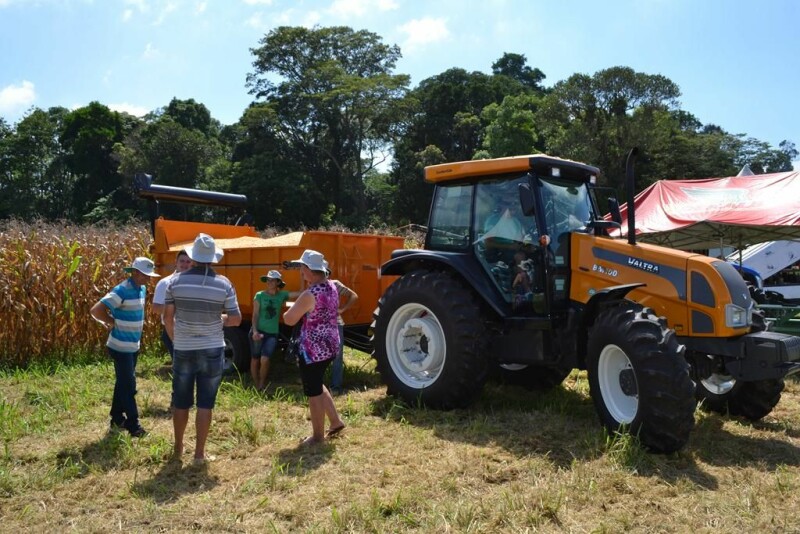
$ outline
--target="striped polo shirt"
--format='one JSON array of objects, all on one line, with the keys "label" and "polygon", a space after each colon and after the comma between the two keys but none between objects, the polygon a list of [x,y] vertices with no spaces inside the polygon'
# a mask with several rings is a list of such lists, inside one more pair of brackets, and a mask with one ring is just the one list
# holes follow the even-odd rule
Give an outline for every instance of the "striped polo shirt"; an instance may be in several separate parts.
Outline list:
[{"label": "striped polo shirt", "polygon": [[146,289],[145,285],[137,286],[130,278],[115,287],[100,300],[109,308],[114,319],[114,324],[107,341],[107,347],[114,350],[125,353],[134,353],[139,350],[144,320],[144,308]]},{"label": "striped polo shirt", "polygon": [[209,267],[207,271],[205,266],[199,265],[182,273],[174,275],[167,287],[165,298],[165,305],[173,304],[175,308],[175,324],[173,341],[175,349],[184,351],[208,349],[224,347],[223,325],[221,315],[225,313],[232,316],[240,315],[235,289],[227,278],[216,273]]}]

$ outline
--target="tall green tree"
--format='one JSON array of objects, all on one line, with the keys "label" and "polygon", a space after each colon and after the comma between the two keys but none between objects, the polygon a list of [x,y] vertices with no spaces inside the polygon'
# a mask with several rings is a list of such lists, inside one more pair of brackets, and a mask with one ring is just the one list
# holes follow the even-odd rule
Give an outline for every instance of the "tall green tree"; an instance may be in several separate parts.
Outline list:
[{"label": "tall green tree", "polygon": [[42,217],[47,219],[76,218],[72,201],[74,177],[65,167],[65,153],[59,142],[65,116],[69,113],[66,108],[54,107],[46,111],[35,107],[17,124],[15,129],[6,128],[4,134],[0,136],[0,185],[3,193],[0,202],[0,215],[27,218]]},{"label": "tall green tree", "polygon": [[[428,214],[432,186],[423,182],[421,165],[423,161],[430,162],[460,161],[472,159],[483,146],[485,124],[482,115],[484,108],[492,104],[499,104],[508,96],[528,94],[530,89],[513,77],[505,74],[489,75],[479,72],[471,72],[458,68],[453,68],[424,80],[408,96],[414,106],[415,112],[395,147],[395,156],[390,179],[397,192],[394,215],[399,222],[425,223]],[[501,132],[493,131],[494,139],[499,140]],[[435,153],[442,157],[428,157]]]},{"label": "tall green tree", "polygon": [[252,104],[229,134],[235,141],[232,159],[233,163],[231,185],[233,192],[247,195],[253,209],[252,213],[256,227],[274,226],[295,229],[299,226],[315,227],[332,221],[324,219],[331,211],[330,198],[326,197],[317,186],[314,178],[308,171],[307,163],[295,157],[292,148],[281,136],[273,106],[266,104]]},{"label": "tall green tree", "polygon": [[[129,192],[123,190],[123,177],[118,171],[118,162],[114,155],[114,144],[121,143],[135,123],[98,102],[92,102],[88,105],[72,111],[64,117],[64,127],[60,137],[60,142],[65,151],[65,164],[67,169],[75,178],[73,198],[77,214],[81,216],[90,212],[98,201],[111,195],[117,197],[110,203],[124,210],[133,208],[132,201]],[[109,200],[104,200],[103,204],[108,204]]]},{"label": "tall green tree", "polygon": [[255,57],[254,72],[247,75],[247,86],[252,94],[270,107],[274,114],[277,135],[289,145],[294,158],[306,168],[306,173],[314,178],[317,188],[330,199],[338,219],[344,222],[357,220],[366,210],[364,187],[364,175],[385,159],[395,134],[395,127],[405,111],[404,99],[409,81],[409,76],[392,74],[401,52],[398,47],[384,44],[378,35],[364,30],[355,31],[347,27],[306,28],[300,27],[278,27],[260,40],[260,46],[252,50]]},{"label": "tall green tree", "polygon": [[535,115],[540,103],[540,97],[532,94],[521,94],[516,96],[511,95],[504,98],[501,104],[492,103],[484,108],[481,115],[482,119],[485,124],[483,139],[483,147],[489,157],[500,157],[529,154],[541,151],[544,147],[540,140],[540,134],[536,124]]},{"label": "tall green tree", "polygon": [[625,154],[634,146],[646,146],[648,140],[639,137],[647,132],[644,128],[636,128],[637,122],[652,122],[652,114],[658,111],[677,110],[680,91],[677,85],[664,76],[639,73],[628,67],[613,67],[598,72],[591,76],[584,74],[576,74],[555,85],[550,93],[544,97],[542,105],[537,115],[537,120],[542,126],[548,153],[597,165],[601,168],[611,183],[618,186],[623,183]]},{"label": "tall green tree", "polygon": [[494,75],[507,76],[519,82],[526,87],[540,94],[546,92],[541,83],[547,77],[540,69],[531,67],[527,63],[526,55],[514,53],[504,53],[502,57],[492,64],[492,71]]}]

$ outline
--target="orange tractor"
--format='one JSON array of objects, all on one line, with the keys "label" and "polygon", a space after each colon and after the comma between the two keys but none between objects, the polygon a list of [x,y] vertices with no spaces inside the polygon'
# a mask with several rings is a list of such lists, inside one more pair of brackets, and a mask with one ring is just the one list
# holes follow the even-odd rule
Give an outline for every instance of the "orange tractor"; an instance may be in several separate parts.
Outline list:
[{"label": "orange tractor", "polygon": [[633,159],[628,158],[628,240],[610,238],[611,230],[620,226],[619,202],[609,198],[613,220],[604,218],[598,206],[597,167],[543,155],[438,164],[425,169],[425,180],[435,185],[424,250],[397,250],[381,269],[382,275],[400,276],[381,296],[374,317],[374,356],[388,391],[410,402],[443,409],[467,406],[478,394],[493,369],[509,380],[535,390],[557,386],[574,368],[587,370],[591,395],[600,420],[611,432],[627,426],[651,451],[671,452],[684,447],[692,430],[697,400],[706,408],[755,420],[766,416],[779,401],[786,375],[800,371],[800,338],[767,331],[741,276],[729,263],[701,255],[635,242],[633,203]]}]

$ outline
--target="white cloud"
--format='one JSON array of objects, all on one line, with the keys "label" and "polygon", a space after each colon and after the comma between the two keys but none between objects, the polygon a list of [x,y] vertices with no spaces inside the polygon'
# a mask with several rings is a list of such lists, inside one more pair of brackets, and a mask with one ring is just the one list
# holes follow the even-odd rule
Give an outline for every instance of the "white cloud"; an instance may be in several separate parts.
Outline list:
[{"label": "white cloud", "polygon": [[334,0],[330,7],[327,11],[332,15],[342,18],[347,18],[360,17],[375,11],[379,11],[383,12],[393,10],[398,8],[398,4],[393,0]]},{"label": "white cloud", "polygon": [[245,22],[245,25],[256,29],[261,30],[265,28],[266,26],[263,20],[263,14],[259,12],[252,14]]},{"label": "white cloud", "polygon": [[252,5],[264,5],[268,6],[273,4],[273,0],[243,0],[245,4]]},{"label": "white cloud", "polygon": [[31,82],[24,79],[20,85],[10,85],[0,89],[0,115],[17,115],[33,104],[36,99],[35,85]]},{"label": "white cloud", "polygon": [[153,25],[157,26],[162,24],[170,13],[176,11],[179,7],[177,3],[173,2],[168,2],[161,10],[153,23]]},{"label": "white cloud", "polygon": [[161,54],[159,50],[153,47],[152,43],[147,43],[144,51],[142,54],[142,58],[146,60],[150,60],[158,58]]},{"label": "white cloud", "polygon": [[127,6],[132,6],[141,13],[145,13],[149,11],[150,7],[147,0],[124,0],[124,4]]},{"label": "white cloud", "polygon": [[107,104],[108,108],[114,111],[121,112],[125,112],[132,115],[137,117],[141,117],[145,115],[151,111],[150,109],[142,106],[139,106],[127,103],[119,103],[117,104]]},{"label": "white cloud", "polygon": [[124,22],[125,22],[129,21],[133,16],[133,12],[134,13],[132,9],[124,9],[122,18]]},{"label": "white cloud", "polygon": [[443,18],[436,18],[427,17],[420,19],[414,19],[398,27],[399,31],[407,35],[406,39],[401,49],[410,51],[422,48],[426,45],[446,40],[450,35],[447,25],[447,19]]},{"label": "white cloud", "polygon": [[201,1],[203,2],[198,2],[195,7],[195,15],[199,15],[206,11],[207,7],[207,2],[205,1]]}]

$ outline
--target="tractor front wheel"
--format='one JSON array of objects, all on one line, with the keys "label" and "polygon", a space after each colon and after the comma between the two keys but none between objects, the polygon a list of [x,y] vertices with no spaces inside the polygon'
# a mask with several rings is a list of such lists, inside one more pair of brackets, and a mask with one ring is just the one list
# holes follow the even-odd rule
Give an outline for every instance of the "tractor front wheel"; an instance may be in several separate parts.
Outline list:
[{"label": "tractor front wheel", "polygon": [[650,310],[633,303],[625,303],[605,309],[597,318],[589,334],[588,345],[588,372],[591,395],[601,421],[611,433],[625,427],[638,436],[642,444],[652,452],[669,453],[678,450],[686,444],[694,424],[694,412],[695,408],[694,387],[684,355],[685,347],[677,342],[674,332],[666,327]]}]

